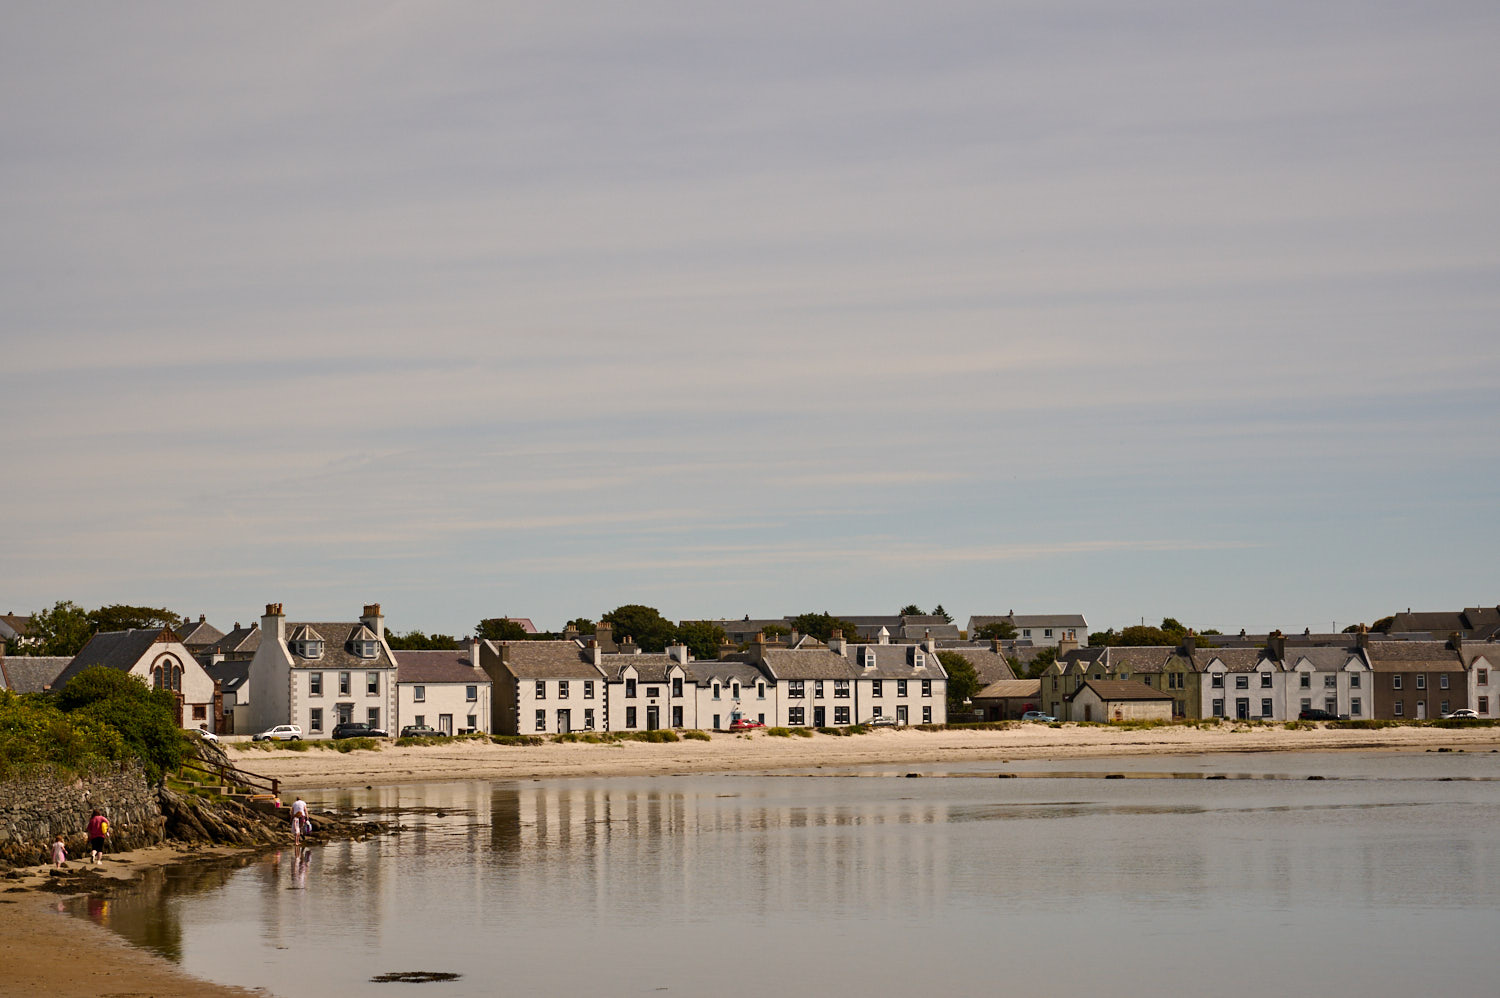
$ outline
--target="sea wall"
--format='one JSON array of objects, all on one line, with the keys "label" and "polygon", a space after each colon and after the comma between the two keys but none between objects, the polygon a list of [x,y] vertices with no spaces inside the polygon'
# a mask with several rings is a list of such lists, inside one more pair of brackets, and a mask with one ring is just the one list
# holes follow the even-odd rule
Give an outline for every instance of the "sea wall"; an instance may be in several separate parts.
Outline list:
[{"label": "sea wall", "polygon": [[25,866],[50,861],[50,844],[56,834],[63,833],[70,860],[88,857],[86,829],[94,808],[106,814],[111,824],[111,850],[132,849],[161,842],[165,835],[165,823],[156,791],[148,782],[139,763],[131,763],[84,778],[61,778],[49,771],[0,783],[0,865]]}]

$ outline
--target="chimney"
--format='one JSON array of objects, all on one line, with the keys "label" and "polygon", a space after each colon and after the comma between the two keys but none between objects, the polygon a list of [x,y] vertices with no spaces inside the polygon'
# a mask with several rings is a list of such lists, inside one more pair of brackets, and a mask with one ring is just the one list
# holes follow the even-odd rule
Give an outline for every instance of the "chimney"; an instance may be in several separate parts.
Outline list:
[{"label": "chimney", "polygon": [[384,620],[379,603],[364,605],[361,622],[375,633],[377,640],[384,640]]},{"label": "chimney", "polygon": [[1360,624],[1356,636],[1356,643],[1358,648],[1363,651],[1367,651],[1369,643],[1369,634],[1368,629],[1364,624]]},{"label": "chimney", "polygon": [[262,634],[267,637],[272,637],[279,643],[284,644],[286,637],[285,626],[286,622],[282,603],[268,603],[265,609],[265,613],[261,621]]},{"label": "chimney", "polygon": [[1278,629],[1271,632],[1268,636],[1268,648],[1276,661],[1284,661],[1286,645],[1285,637],[1282,631]]},{"label": "chimney", "polygon": [[200,623],[206,622],[206,615],[201,612],[198,619]]},{"label": "chimney", "polygon": [[1187,656],[1193,656],[1196,652],[1196,633],[1190,628],[1184,636],[1182,642],[1182,647],[1183,653]]},{"label": "chimney", "polygon": [[612,624],[608,622],[601,622],[595,625],[595,637],[597,642],[601,647],[607,644],[613,644]]},{"label": "chimney", "polygon": [[634,655],[640,654],[640,650],[635,644],[632,636],[627,634],[619,641],[619,648],[621,653]]},{"label": "chimney", "polygon": [[1076,636],[1071,636],[1060,639],[1057,648],[1057,659],[1063,659],[1068,653],[1078,650],[1079,644]]},{"label": "chimney", "polygon": [[476,635],[470,637],[469,647],[470,651],[471,665],[477,669],[480,667],[480,657],[481,639]]},{"label": "chimney", "polygon": [[923,647],[928,654],[936,654],[936,649],[935,640],[932,638],[930,629],[925,629],[924,634]]},{"label": "chimney", "polygon": [[750,649],[752,661],[759,662],[764,662],[766,647],[766,638],[763,631],[758,631],[756,634]]},{"label": "chimney", "polygon": [[689,652],[686,644],[675,643],[667,646],[666,653],[669,659],[684,665],[688,663],[690,658]]},{"label": "chimney", "polygon": [[565,627],[563,634],[564,639],[576,639],[579,634],[576,624],[570,623]]},{"label": "chimney", "polygon": [[1003,652],[1002,643],[1002,639],[998,638],[991,638],[991,649],[993,653],[1000,654]]},{"label": "chimney", "polygon": [[834,629],[831,633],[827,646],[829,650],[843,657],[847,657],[847,648],[841,629]]}]

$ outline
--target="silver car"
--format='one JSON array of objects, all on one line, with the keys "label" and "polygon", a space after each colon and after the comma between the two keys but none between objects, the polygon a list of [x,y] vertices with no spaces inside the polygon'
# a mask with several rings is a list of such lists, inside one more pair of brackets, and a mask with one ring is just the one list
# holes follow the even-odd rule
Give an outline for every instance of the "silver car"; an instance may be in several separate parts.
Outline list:
[{"label": "silver car", "polygon": [[252,736],[252,741],[284,740],[291,741],[301,740],[302,732],[299,726],[291,724],[284,724],[275,726]]}]

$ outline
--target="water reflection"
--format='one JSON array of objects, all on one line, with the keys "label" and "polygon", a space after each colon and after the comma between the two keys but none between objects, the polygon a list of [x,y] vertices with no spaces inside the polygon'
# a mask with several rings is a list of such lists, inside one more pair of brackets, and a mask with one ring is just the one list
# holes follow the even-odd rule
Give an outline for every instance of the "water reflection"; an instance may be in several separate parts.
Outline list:
[{"label": "water reflection", "polygon": [[[226,869],[146,885],[139,899],[113,901],[103,921],[208,977],[265,987],[284,997],[387,994],[370,976],[416,970],[460,973],[461,980],[424,986],[442,996],[672,990],[720,995],[807,994],[851,989],[889,995],[942,986],[960,995],[1011,987],[1149,995],[1160,982],[1161,941],[1174,941],[1174,972],[1212,981],[1212,993],[1253,995],[1261,985],[1248,968],[1226,980],[1217,955],[1260,939],[1255,965],[1316,980],[1360,977],[1413,988],[1434,966],[1409,967],[1396,956],[1417,944],[1438,955],[1465,944],[1480,951],[1500,928],[1500,845],[1489,831],[1500,816],[1500,784],[1428,780],[883,780],[733,776],[495,784],[461,783],[330,793],[312,805],[364,808],[401,821],[409,830],[387,838],[272,854],[238,872]],[[1442,964],[1461,994],[1467,968]],[[1087,941],[1087,956],[1048,959]]]}]

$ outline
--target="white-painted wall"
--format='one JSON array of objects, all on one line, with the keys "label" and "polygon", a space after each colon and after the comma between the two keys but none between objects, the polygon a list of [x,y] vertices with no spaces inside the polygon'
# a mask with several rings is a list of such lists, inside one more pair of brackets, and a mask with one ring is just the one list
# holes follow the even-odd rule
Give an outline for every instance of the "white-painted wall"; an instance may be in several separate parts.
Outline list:
[{"label": "white-painted wall", "polygon": [[[413,683],[401,682],[397,684],[397,719],[391,730],[391,735],[399,735],[400,728],[410,725],[423,724],[443,730],[442,717],[449,717],[448,734],[458,734],[471,727],[482,733],[490,731],[490,681],[481,671],[475,670],[477,678],[471,682],[431,683]],[[474,695],[472,700],[468,694],[472,686]]]}]

